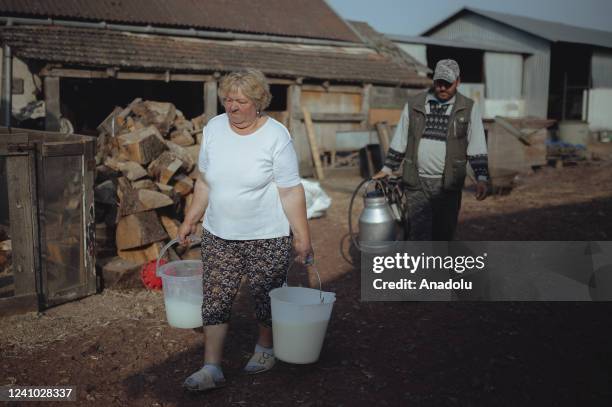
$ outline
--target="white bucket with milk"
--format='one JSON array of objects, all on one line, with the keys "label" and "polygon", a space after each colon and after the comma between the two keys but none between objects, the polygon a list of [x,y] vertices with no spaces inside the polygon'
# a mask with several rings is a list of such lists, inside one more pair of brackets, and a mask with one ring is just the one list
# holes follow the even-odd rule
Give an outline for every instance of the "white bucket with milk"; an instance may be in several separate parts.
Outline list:
[{"label": "white bucket with milk", "polygon": [[[157,262],[156,273],[162,280],[164,298],[167,320],[170,325],[177,328],[183,328],[187,329],[199,327],[203,325],[202,316],[202,305],[203,301],[202,280],[203,268],[202,261],[198,260],[188,260],[174,261],[160,266],[159,261],[167,249],[179,241],[175,239],[167,244],[161,251]],[[192,242],[199,240],[196,236],[189,236],[188,239]]]},{"label": "white bucket with milk", "polygon": [[271,298],[272,324],[275,357],[283,361],[298,364],[306,364],[316,362],[319,357],[335,299],[335,293],[303,287],[288,287],[285,282],[284,286],[272,290],[269,294]]}]

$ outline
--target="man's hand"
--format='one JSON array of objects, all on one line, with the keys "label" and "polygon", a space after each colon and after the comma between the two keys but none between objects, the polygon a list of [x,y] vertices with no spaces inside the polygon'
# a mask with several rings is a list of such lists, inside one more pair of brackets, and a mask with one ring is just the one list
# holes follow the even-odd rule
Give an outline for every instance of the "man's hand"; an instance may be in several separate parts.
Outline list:
[{"label": "man's hand", "polygon": [[373,176],[372,177],[373,181],[374,180],[382,179],[389,176],[389,174],[381,170]]},{"label": "man's hand", "polygon": [[475,196],[478,201],[484,200],[487,196],[488,188],[487,182],[485,181],[478,181],[476,185],[476,191]]}]

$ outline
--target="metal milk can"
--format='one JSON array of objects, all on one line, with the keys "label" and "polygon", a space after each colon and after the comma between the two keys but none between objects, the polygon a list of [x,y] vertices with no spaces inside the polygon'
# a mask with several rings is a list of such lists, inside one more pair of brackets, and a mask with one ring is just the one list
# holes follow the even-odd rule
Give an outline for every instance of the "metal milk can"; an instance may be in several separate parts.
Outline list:
[{"label": "metal milk can", "polygon": [[[375,191],[369,192],[366,185],[364,196],[364,208],[359,219],[359,245],[362,251],[367,252],[378,251],[389,247],[389,243],[396,240],[398,230],[397,222],[389,205],[387,197],[385,196],[382,188]],[[376,180],[372,183],[378,183]]]}]

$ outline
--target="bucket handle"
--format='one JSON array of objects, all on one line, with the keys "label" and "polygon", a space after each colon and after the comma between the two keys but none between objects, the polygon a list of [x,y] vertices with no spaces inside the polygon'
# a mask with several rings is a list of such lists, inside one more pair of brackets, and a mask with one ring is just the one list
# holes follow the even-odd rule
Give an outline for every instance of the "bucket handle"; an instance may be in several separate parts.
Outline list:
[{"label": "bucket handle", "polygon": [[[309,266],[313,267],[312,268],[315,272],[318,280],[319,286],[320,301],[322,305],[324,303],[324,299],[322,293],[322,286],[321,282],[320,275],[317,268],[314,263],[314,258],[310,257],[305,260],[304,265]],[[284,286],[288,286],[288,284],[287,280],[289,271],[293,268],[295,261],[292,261],[289,266],[285,275],[285,279],[283,285]]]},{"label": "bucket handle", "polygon": [[[160,277],[159,274],[159,264],[161,259],[165,253],[170,247],[179,242],[178,237],[174,239],[173,239],[166,244],[161,250],[159,255],[157,259],[156,266],[155,270],[156,276]],[[197,242],[201,240],[201,238],[195,235],[190,235],[186,237],[186,241],[187,241],[192,244]]]},{"label": "bucket handle", "polygon": [[387,199],[387,195],[385,191],[385,186],[383,181],[376,179],[369,178],[366,182],[365,188],[364,195],[367,195],[368,191],[368,188],[374,183],[375,187],[379,187],[379,189],[382,193],[385,198]]}]

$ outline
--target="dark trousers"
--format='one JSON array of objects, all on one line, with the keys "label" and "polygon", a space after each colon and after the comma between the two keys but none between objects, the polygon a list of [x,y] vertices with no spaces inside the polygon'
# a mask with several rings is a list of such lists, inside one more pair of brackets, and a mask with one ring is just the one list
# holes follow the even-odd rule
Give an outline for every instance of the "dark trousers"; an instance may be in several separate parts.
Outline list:
[{"label": "dark trousers", "polygon": [[430,178],[420,177],[421,185],[420,189],[407,191],[407,217],[408,221],[406,235],[410,240],[417,241],[448,241],[453,240],[457,225],[459,212],[461,204],[461,191],[449,191],[442,188],[442,178]]}]

